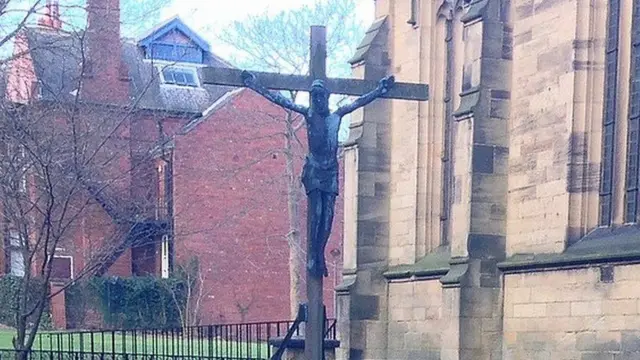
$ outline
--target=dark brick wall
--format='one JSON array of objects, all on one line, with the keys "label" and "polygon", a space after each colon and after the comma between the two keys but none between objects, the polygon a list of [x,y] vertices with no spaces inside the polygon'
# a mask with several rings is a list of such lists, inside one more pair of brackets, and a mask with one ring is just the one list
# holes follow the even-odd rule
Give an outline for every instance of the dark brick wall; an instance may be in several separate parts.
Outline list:
[{"label": "dark brick wall", "polygon": [[[281,134],[284,128],[282,111],[250,91],[243,91],[229,103],[214,113],[187,134],[177,137],[174,162],[174,189],[176,232],[176,255],[178,263],[195,254],[200,258],[205,279],[205,296],[202,310],[204,323],[223,321],[253,321],[289,318],[289,287],[288,248],[285,236],[288,231],[285,172],[285,160],[281,152],[275,151],[283,148],[284,140]],[[332,241],[327,247],[327,258],[331,258],[329,251],[335,247],[341,250],[342,216],[342,201],[338,205]],[[331,278],[326,279],[325,300],[329,313],[333,315],[333,269],[330,265]],[[305,198],[301,195],[300,207],[304,220]],[[301,162],[296,165],[298,177]],[[304,154],[298,150],[297,155],[301,158]],[[304,130],[299,134],[304,141]]]}]

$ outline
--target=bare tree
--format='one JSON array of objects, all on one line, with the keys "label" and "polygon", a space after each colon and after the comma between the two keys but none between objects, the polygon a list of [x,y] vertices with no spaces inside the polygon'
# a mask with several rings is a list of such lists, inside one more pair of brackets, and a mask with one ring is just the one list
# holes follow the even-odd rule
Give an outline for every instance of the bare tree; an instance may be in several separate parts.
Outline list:
[{"label": "bare tree", "polygon": [[[10,54],[12,49],[12,42],[21,29],[38,21],[39,17],[45,13],[48,0],[0,0],[0,66],[13,58]],[[171,0],[121,0],[121,8],[123,16],[121,26],[125,36],[137,36],[141,31],[147,30],[159,22],[161,10],[171,2]],[[86,11],[85,6],[86,0],[65,0],[58,7],[62,13],[64,25],[72,29],[80,30],[86,28]]]},{"label": "bare tree", "polygon": [[[272,15],[266,12],[262,14],[250,16],[233,24],[219,33],[219,40],[236,50],[233,61],[243,68],[267,71],[300,74],[307,74],[309,61],[309,28],[313,25],[325,25],[327,29],[328,72],[333,76],[341,76],[349,74],[350,69],[347,62],[364,33],[365,27],[356,16],[356,2],[352,0],[318,0],[313,5],[285,11]],[[300,132],[305,123],[298,115],[288,111],[278,120],[282,125],[280,135],[284,141],[281,149],[273,149],[283,154],[286,160],[285,172],[287,191],[289,230],[286,235],[289,248],[290,296],[290,312],[294,317],[302,300],[305,251],[301,232],[302,212],[300,208],[302,191],[298,175],[304,148],[305,135]],[[295,101],[306,101],[295,92],[287,94]]]},{"label": "bare tree", "polygon": [[183,328],[200,325],[201,318],[202,302],[209,292],[204,287],[205,276],[200,267],[200,263],[197,256],[192,256],[187,262],[176,265],[176,277],[183,281],[184,288],[169,287],[168,289],[171,293],[174,302],[178,310],[181,324]]},{"label": "bare tree", "polygon": [[[18,357],[26,360],[51,299],[73,283],[87,276],[103,274],[127,249],[148,243],[167,231],[166,221],[150,221],[145,209],[153,208],[153,204],[139,204],[144,197],[132,199],[131,179],[138,173],[140,165],[151,161],[151,152],[144,149],[163,146],[162,139],[152,143],[142,142],[140,152],[148,157],[131,161],[129,125],[139,108],[136,99],[120,106],[100,105],[85,99],[83,91],[87,72],[91,69],[85,51],[86,29],[71,28],[65,32],[64,40],[44,42],[45,50],[73,65],[69,71],[74,76],[65,76],[63,85],[56,87],[45,81],[27,83],[20,74],[27,78],[33,71],[23,59],[30,59],[34,48],[25,45],[29,25],[45,8],[45,1],[0,0],[0,46],[15,42],[13,53],[0,62],[0,162],[0,212],[6,257],[10,262],[5,266],[18,279],[19,290],[16,295],[15,318],[16,335],[12,341]],[[55,268],[61,254],[82,254],[81,263],[69,269],[73,276],[60,276]],[[11,82],[15,92],[5,94],[6,78]],[[52,280],[61,281],[53,292],[50,287]],[[48,12],[52,3],[47,1]]]},{"label": "bare tree", "polygon": [[234,291],[235,305],[241,317],[241,321],[243,324],[246,320],[247,315],[254,305],[257,299],[255,295],[252,291],[249,299],[239,299],[237,294],[235,294],[235,288]]}]

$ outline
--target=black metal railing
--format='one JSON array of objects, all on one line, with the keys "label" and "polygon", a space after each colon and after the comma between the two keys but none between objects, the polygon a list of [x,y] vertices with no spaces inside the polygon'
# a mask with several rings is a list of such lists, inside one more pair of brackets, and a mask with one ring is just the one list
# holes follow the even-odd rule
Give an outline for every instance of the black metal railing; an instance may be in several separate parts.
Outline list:
[{"label": "black metal railing", "polygon": [[[243,357],[213,357],[205,356],[165,355],[143,354],[119,353],[114,354],[110,353],[69,351],[32,351],[20,354],[13,350],[0,350],[0,360],[176,360],[180,359],[197,360],[246,360],[251,358]],[[256,358],[256,360],[260,360],[263,358]]]},{"label": "black metal railing", "polygon": [[[46,359],[55,360],[78,359],[152,359],[217,359],[258,360],[269,359],[273,352],[268,343],[269,339],[284,337],[294,321],[279,321],[235,324],[209,325],[183,328],[157,329],[109,330],[60,332],[43,332],[38,334],[33,347],[33,352],[29,354],[29,359]],[[336,319],[328,319],[326,325],[326,339],[336,339]],[[300,336],[300,329],[297,329],[293,336]],[[0,360],[7,358],[0,353]]]}]

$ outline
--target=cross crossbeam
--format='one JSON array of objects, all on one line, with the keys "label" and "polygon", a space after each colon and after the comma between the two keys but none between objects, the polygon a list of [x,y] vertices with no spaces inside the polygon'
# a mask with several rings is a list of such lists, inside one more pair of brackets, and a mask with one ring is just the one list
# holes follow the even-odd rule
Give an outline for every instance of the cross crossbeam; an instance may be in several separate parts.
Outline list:
[{"label": "cross crossbeam", "polygon": [[[305,91],[309,91],[314,78],[310,76],[281,74],[265,72],[252,72],[260,81],[261,85],[269,89],[276,90]],[[352,96],[360,96],[373,90],[379,85],[377,81],[341,78],[328,78],[325,82],[328,89],[332,94],[338,94]],[[208,67],[202,69],[203,79],[204,84],[211,84],[240,87],[246,86],[243,81],[241,76],[242,70],[237,69]],[[392,99],[398,99],[420,101],[428,100],[428,95],[429,89],[427,85],[396,82],[393,87],[386,93],[380,96],[381,98]]]}]

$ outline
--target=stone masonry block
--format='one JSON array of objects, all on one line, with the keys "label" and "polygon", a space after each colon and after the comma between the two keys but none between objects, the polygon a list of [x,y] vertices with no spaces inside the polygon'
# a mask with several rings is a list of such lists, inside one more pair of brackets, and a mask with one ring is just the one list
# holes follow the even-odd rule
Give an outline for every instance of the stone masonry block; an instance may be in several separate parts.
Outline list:
[{"label": "stone masonry block", "polygon": [[514,304],[514,317],[519,318],[535,318],[542,317],[546,316],[546,304]]},{"label": "stone masonry block", "polygon": [[618,281],[632,280],[636,280],[640,283],[640,266],[636,265],[627,265],[625,266],[616,266],[614,269],[615,274],[614,278]]},{"label": "stone masonry block", "polygon": [[575,316],[601,315],[603,313],[602,308],[602,300],[597,300],[595,301],[589,301],[571,302],[571,315]]},{"label": "stone masonry block", "polygon": [[494,155],[493,146],[475,145],[473,152],[473,171],[476,172],[488,174],[493,173],[494,163]]},{"label": "stone masonry block", "polygon": [[378,305],[379,296],[361,295],[354,294],[352,295],[351,308],[351,319],[358,320],[377,319],[379,306]]},{"label": "stone masonry block", "polygon": [[569,302],[555,302],[553,303],[548,303],[547,306],[547,315],[551,317],[567,317],[571,315],[571,307]]},{"label": "stone masonry block", "polygon": [[621,346],[623,351],[628,352],[640,352],[640,331],[623,331],[621,334]]},{"label": "stone masonry block", "polygon": [[603,300],[602,305],[603,313],[606,315],[627,315],[638,314],[638,300],[634,299],[621,299],[619,300]]},{"label": "stone masonry block", "polygon": [[640,299],[640,287],[637,283],[635,284],[633,283],[620,281],[613,284],[608,294],[609,299]]}]

